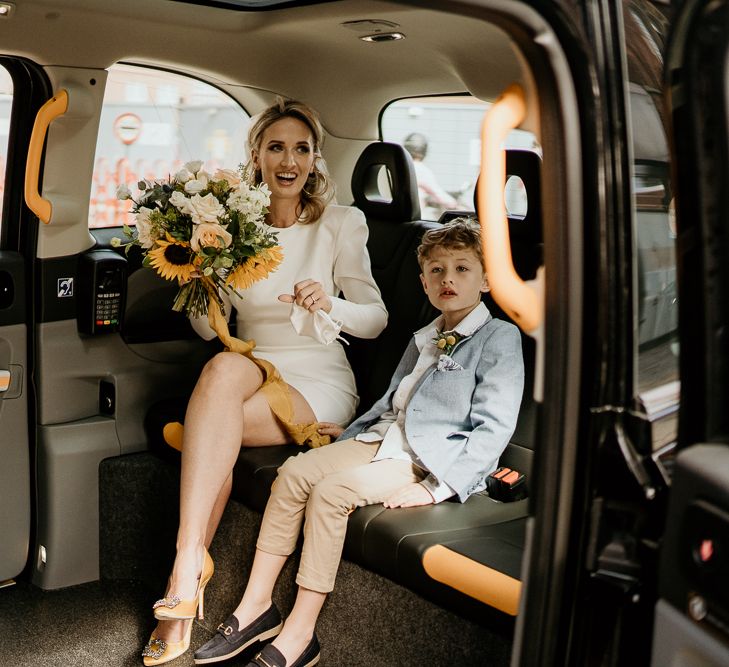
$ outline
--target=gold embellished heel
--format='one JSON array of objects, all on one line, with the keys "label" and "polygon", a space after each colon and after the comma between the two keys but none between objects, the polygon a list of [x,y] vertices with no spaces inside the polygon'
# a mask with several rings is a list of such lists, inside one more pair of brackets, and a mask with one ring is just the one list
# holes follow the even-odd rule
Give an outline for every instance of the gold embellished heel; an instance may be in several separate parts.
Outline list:
[{"label": "gold embellished heel", "polygon": [[203,619],[204,605],[204,591],[214,572],[214,564],[206,548],[204,554],[203,566],[195,596],[189,599],[182,599],[175,594],[169,595],[155,602],[153,606],[154,616],[159,620],[182,620],[193,619],[196,615],[201,620]]},{"label": "gold embellished heel", "polygon": [[191,618],[188,622],[188,627],[183,639],[177,642],[170,642],[157,638],[154,631],[142,652],[143,662],[146,667],[162,664],[173,660],[185,653],[189,648],[190,644],[193,621]]}]

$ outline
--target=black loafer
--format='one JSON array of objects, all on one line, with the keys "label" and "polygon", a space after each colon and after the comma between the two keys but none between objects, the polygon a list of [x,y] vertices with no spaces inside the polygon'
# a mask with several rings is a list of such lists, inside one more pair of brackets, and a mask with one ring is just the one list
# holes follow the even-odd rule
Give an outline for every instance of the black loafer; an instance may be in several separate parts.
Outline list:
[{"label": "black loafer", "polygon": [[256,642],[271,639],[278,635],[283,627],[282,619],[277,607],[273,603],[269,609],[242,630],[238,630],[238,620],[233,614],[223,623],[218,626],[216,635],[194,653],[194,664],[207,664],[219,662],[234,657],[251,645]]},{"label": "black loafer", "polygon": [[311,640],[302,653],[295,661],[292,665],[288,666],[282,653],[275,647],[271,644],[266,645],[246,667],[310,667],[317,664],[320,659],[320,647],[316,635],[313,635]]}]

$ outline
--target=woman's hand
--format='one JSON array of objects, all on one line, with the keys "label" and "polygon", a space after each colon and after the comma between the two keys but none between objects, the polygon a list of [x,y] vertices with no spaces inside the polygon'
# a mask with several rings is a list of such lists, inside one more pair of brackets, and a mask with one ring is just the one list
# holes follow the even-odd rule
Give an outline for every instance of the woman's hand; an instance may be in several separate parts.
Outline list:
[{"label": "woman's hand", "polygon": [[333,440],[339,437],[343,433],[345,429],[338,424],[334,423],[324,422],[319,422],[317,430],[319,434],[324,435],[330,435]]},{"label": "woman's hand", "polygon": [[426,505],[434,503],[434,498],[426,488],[421,483],[411,483],[401,488],[392,494],[383,504],[385,508],[412,507]]},{"label": "woman's hand", "polygon": [[294,294],[283,294],[278,297],[279,301],[290,303],[296,303],[300,306],[305,308],[311,312],[318,310],[323,310],[328,313],[331,311],[332,303],[329,297],[324,291],[321,284],[311,279],[307,279],[294,284]]}]

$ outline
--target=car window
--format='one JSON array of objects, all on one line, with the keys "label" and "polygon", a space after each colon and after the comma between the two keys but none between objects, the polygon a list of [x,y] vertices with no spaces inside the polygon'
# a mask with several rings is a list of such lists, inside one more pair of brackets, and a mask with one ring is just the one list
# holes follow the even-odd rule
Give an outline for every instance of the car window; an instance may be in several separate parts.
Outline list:
[{"label": "car window", "polygon": [[663,91],[663,57],[668,21],[664,13],[669,9],[644,0],[626,0],[624,15],[627,38],[629,80],[628,93],[633,155],[633,179],[634,265],[637,296],[634,349],[634,385],[637,402],[651,423],[653,451],[675,442],[677,435],[677,413],[680,390],[679,380],[678,297],[676,281],[676,232],[669,152],[666,129],[668,112],[664,106]]},{"label": "car window", "polygon": [[13,86],[11,77],[9,73],[4,67],[0,66],[0,211],[2,211],[6,167],[9,138],[10,121],[13,93]]},{"label": "car window", "polygon": [[[413,157],[419,189],[422,219],[437,220],[445,210],[474,211],[474,190],[480,166],[480,138],[481,122],[489,104],[470,95],[403,99],[390,104],[382,114],[381,131],[382,140],[402,144]],[[505,191],[505,204],[510,215],[524,218],[528,204],[523,182],[517,177],[508,179]],[[506,148],[524,148],[540,152],[536,138],[531,132],[516,130],[508,134]]]},{"label": "car window", "polygon": [[203,160],[209,172],[218,167],[235,168],[240,161],[250,120],[248,115],[233,99],[217,88],[193,78],[144,67],[117,64],[110,68],[106,87],[97,143],[89,212],[89,228],[116,226],[130,222],[130,201],[117,201],[115,194],[120,183],[133,184],[142,179],[164,178],[174,173],[189,160]]}]

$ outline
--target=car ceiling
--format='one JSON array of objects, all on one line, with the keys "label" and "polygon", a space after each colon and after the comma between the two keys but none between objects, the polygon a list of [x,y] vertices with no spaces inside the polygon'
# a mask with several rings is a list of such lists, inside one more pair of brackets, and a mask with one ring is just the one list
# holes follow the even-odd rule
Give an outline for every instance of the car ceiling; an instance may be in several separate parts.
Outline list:
[{"label": "car ceiling", "polygon": [[[317,108],[330,135],[356,139],[376,138],[378,114],[388,102],[401,97],[467,92],[485,100],[494,99],[508,83],[524,79],[519,58],[507,34],[493,24],[410,4],[347,0],[278,9],[245,11],[163,0],[17,0],[9,16],[0,20],[0,50],[3,54],[24,56],[42,65],[105,68],[120,61],[155,65],[193,74],[231,90],[238,85],[304,100]],[[357,29],[342,23],[367,20],[389,21],[406,39],[379,43],[366,43],[359,38],[374,31],[366,23]]]}]

